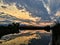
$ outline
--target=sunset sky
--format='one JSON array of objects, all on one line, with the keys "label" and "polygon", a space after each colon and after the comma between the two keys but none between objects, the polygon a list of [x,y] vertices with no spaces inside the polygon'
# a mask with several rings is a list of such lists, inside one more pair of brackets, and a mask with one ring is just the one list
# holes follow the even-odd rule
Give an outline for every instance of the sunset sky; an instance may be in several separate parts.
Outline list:
[{"label": "sunset sky", "polygon": [[[27,24],[36,25],[40,25],[40,21],[52,21],[59,20],[60,15],[59,11],[60,13],[60,4],[59,6],[60,2],[59,0],[0,0],[0,13],[3,12],[5,16],[6,14],[7,16],[7,14],[12,16],[14,16],[9,18],[11,18],[10,20],[8,17],[8,19],[5,17],[2,18],[3,14],[0,14],[0,21],[5,21],[6,20],[14,22],[20,22],[22,24]],[[13,20],[13,18],[14,17],[19,18],[17,19],[15,20]],[[17,20],[19,19],[20,19],[21,20]],[[43,22],[43,24],[44,24],[44,23]]]}]

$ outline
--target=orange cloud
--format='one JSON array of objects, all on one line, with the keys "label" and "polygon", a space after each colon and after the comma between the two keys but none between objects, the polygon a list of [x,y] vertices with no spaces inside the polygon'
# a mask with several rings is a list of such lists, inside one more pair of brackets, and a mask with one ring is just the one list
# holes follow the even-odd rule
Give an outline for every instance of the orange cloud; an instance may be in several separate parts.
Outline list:
[{"label": "orange cloud", "polygon": [[31,13],[27,12],[26,9],[22,9],[22,10],[17,9],[17,6],[16,8],[15,3],[11,4],[13,5],[4,5],[3,3],[3,6],[6,6],[6,8],[2,8],[1,6],[2,6],[1,4],[0,7],[0,12],[3,12],[11,15],[21,19],[25,19],[23,20],[28,19],[34,21],[35,21],[40,18],[33,17],[32,18]]},{"label": "orange cloud", "polygon": [[60,11],[57,11],[55,15],[58,16],[60,16]]}]

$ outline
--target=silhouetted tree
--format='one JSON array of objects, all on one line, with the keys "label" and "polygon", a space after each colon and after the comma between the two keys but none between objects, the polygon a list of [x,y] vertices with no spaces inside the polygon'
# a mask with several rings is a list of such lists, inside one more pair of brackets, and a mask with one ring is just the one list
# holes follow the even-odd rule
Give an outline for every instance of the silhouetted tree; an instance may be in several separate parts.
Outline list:
[{"label": "silhouetted tree", "polygon": [[0,26],[0,39],[1,37],[1,36],[9,34],[18,33],[19,33],[19,23],[11,23],[13,24],[9,24],[8,26]]},{"label": "silhouetted tree", "polygon": [[52,37],[53,41],[52,39],[52,45],[57,45],[57,41],[59,36],[60,36],[60,23],[56,23],[56,25],[52,27]]},{"label": "silhouetted tree", "polygon": [[50,26],[48,25],[44,27],[44,31],[45,30],[48,32],[50,32]]}]

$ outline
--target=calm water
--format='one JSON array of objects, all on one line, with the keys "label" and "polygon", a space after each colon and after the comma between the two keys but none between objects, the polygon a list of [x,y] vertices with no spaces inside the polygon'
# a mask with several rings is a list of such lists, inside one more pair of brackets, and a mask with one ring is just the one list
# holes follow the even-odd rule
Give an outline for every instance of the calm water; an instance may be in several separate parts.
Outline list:
[{"label": "calm water", "polygon": [[27,30],[25,31],[21,31],[21,33],[25,33],[30,34],[28,33],[33,34],[37,34],[35,35],[39,38],[37,39],[33,39],[31,40],[31,44],[29,45],[49,45],[50,41],[51,43],[51,39],[52,35],[51,37],[52,33],[51,32],[47,32],[43,30]]}]

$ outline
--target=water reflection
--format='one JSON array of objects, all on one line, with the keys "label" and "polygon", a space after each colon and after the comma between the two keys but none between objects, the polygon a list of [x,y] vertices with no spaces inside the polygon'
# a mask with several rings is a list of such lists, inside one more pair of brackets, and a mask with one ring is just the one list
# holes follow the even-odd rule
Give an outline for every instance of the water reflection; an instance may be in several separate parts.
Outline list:
[{"label": "water reflection", "polygon": [[49,45],[51,43],[52,33],[51,32],[47,32],[43,30],[24,30],[26,31],[21,31],[21,33],[22,33],[26,34],[24,33],[29,34],[36,34],[37,39],[33,38],[29,41],[32,42],[27,45]]},{"label": "water reflection", "polygon": [[[22,30],[21,32],[21,29],[19,33],[9,34],[1,37],[1,40],[3,40],[3,44],[2,42],[1,45],[6,45],[4,44],[8,45],[6,44],[10,45],[8,44],[14,45],[14,43],[17,45],[17,44],[20,45],[49,45],[51,41],[51,39],[52,35],[51,37],[52,33],[50,32],[49,32],[42,30]],[[1,42],[1,41],[0,40],[0,42]]]}]

